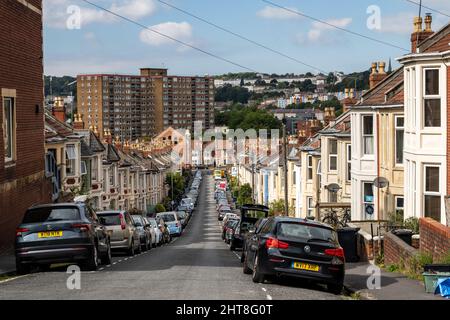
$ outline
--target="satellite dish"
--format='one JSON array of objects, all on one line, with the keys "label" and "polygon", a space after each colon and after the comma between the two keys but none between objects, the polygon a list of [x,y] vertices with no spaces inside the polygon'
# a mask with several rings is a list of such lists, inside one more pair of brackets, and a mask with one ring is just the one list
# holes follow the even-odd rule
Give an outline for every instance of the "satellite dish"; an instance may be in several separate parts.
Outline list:
[{"label": "satellite dish", "polygon": [[337,193],[341,188],[338,184],[334,183],[332,183],[327,186],[326,185],[326,189],[330,191],[331,192]]},{"label": "satellite dish", "polygon": [[389,186],[389,182],[386,178],[382,177],[378,177],[374,179],[373,184],[375,187],[380,188],[384,188]]}]

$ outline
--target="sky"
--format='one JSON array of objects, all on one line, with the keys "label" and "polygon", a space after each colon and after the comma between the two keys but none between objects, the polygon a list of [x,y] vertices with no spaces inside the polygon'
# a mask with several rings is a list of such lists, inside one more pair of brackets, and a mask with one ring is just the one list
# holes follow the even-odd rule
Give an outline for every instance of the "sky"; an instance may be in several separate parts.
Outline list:
[{"label": "sky", "polygon": [[[138,23],[139,25],[120,19],[81,0],[43,0],[44,12],[44,71],[46,75],[58,76],[91,73],[106,73],[137,74],[140,67],[164,67],[169,69],[169,74],[184,75],[211,75],[252,70],[263,73],[293,73],[341,71],[347,73],[369,69],[371,62],[392,60],[393,66],[399,66],[394,59],[405,54],[410,47],[410,36],[413,26],[412,19],[419,13],[418,0],[271,0],[271,2],[289,9],[285,10],[261,0],[163,0],[172,5],[304,63],[308,66],[279,55],[236,37],[170,7],[157,0],[88,0],[94,3]],[[422,14],[432,12],[434,31],[450,22],[450,0],[423,0],[423,5],[445,13],[441,14],[423,8]],[[233,63],[223,61],[147,30],[145,26]],[[331,24],[392,45],[388,45],[333,28]],[[293,12],[299,12],[327,23],[318,22]]]}]

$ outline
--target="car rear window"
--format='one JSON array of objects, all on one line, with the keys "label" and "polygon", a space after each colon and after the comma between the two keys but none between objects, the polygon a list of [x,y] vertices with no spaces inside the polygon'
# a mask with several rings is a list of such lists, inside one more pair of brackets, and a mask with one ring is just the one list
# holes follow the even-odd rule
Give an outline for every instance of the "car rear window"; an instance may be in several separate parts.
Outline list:
[{"label": "car rear window", "polygon": [[330,229],[298,223],[289,223],[283,222],[278,224],[277,229],[277,236],[288,238],[295,238],[304,240],[308,240],[312,239],[328,241],[332,242],[337,241],[337,236],[336,232]]},{"label": "car rear window", "polygon": [[97,214],[99,217],[103,218],[103,225],[109,226],[120,225],[121,225],[120,213],[111,213],[105,214],[101,213],[103,214]]},{"label": "car rear window", "polygon": [[27,210],[24,216],[22,223],[26,224],[31,223],[38,223],[50,221],[78,220],[80,220],[80,214],[78,208],[74,207],[46,207],[42,208],[38,208]]},{"label": "car rear window", "polygon": [[176,221],[175,216],[172,214],[166,214],[158,216],[160,217],[166,222],[171,222]]}]

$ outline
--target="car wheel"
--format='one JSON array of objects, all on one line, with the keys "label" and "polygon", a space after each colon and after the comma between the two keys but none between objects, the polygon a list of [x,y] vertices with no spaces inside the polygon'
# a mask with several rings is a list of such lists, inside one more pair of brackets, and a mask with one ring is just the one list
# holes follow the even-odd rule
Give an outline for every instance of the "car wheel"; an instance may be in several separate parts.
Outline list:
[{"label": "car wheel", "polygon": [[235,245],[234,247],[233,241],[230,241],[230,251],[234,251],[235,249]]},{"label": "car wheel", "polygon": [[253,282],[258,283],[263,283],[265,278],[263,274],[260,272],[258,262],[258,256],[256,252],[255,257],[253,268],[252,278]]},{"label": "car wheel", "polygon": [[244,249],[241,254],[240,262],[242,263],[246,260],[245,259]]},{"label": "car wheel", "polygon": [[16,273],[20,275],[24,275],[30,273],[31,269],[31,267],[30,265],[21,263],[21,262],[16,260]]},{"label": "car wheel", "polygon": [[251,274],[252,272],[252,271],[248,266],[247,256],[245,254],[245,257],[243,259],[243,273],[246,274]]},{"label": "car wheel", "polygon": [[128,250],[128,254],[129,256],[133,256],[135,255],[134,240],[132,237],[130,247]]},{"label": "car wheel", "polygon": [[97,270],[99,262],[98,254],[98,250],[96,244],[94,244],[93,248],[91,251],[90,256],[85,262],[83,265],[83,269],[87,271],[93,271]]},{"label": "car wheel", "polygon": [[327,288],[329,292],[334,294],[337,295],[341,294],[341,293],[343,289],[343,284],[341,283],[337,284],[327,284]]},{"label": "car wheel", "polygon": [[138,254],[142,253],[142,245],[140,242],[136,252]]},{"label": "car wheel", "polygon": [[106,265],[110,265],[112,260],[111,245],[109,241],[107,244],[107,251],[102,259],[102,264]]}]

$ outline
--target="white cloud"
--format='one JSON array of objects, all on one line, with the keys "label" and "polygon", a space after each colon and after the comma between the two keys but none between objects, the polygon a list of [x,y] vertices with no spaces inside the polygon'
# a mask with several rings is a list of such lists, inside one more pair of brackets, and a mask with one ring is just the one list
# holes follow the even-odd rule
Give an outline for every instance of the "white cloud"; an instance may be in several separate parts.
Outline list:
[{"label": "white cloud", "polygon": [[[187,43],[192,44],[192,26],[187,22],[166,22],[157,25],[149,26],[149,28],[156,31],[176,39]],[[173,44],[174,41],[149,30],[143,30],[140,34],[140,40],[145,43],[151,45],[155,46],[159,46],[169,44]]]},{"label": "white cloud", "polygon": [[336,28],[332,26],[344,28],[351,24],[353,18],[344,18],[340,19],[331,19],[326,21],[329,25],[316,21],[312,23],[311,28],[306,34],[297,34],[297,42],[301,44],[327,44],[336,43],[338,38],[335,35]]},{"label": "white cloud", "polygon": [[397,14],[388,16],[381,15],[381,25],[379,30],[375,29],[376,31],[384,33],[405,34],[410,34],[413,30],[413,19],[415,14],[411,12],[401,12]]},{"label": "white cloud", "polygon": [[[301,16],[293,12],[286,10],[285,9],[271,6],[267,6],[257,12],[257,16],[267,19],[296,19],[301,18]],[[291,7],[292,8],[288,8],[288,9],[299,12],[299,10],[295,8]]]},{"label": "white cloud", "polygon": [[[94,23],[111,23],[120,21],[118,18],[107,12],[94,7],[84,6],[76,6],[78,3],[68,0],[44,0],[43,8],[44,14],[44,24],[53,28],[66,28],[66,23],[69,18],[73,16],[73,12],[68,12],[68,8],[74,5],[80,9],[80,15],[81,28],[86,25]],[[111,5],[111,1],[105,1],[105,3],[97,3],[111,11],[131,19],[136,20],[146,17],[154,13],[156,9],[154,0],[116,0]]]}]

